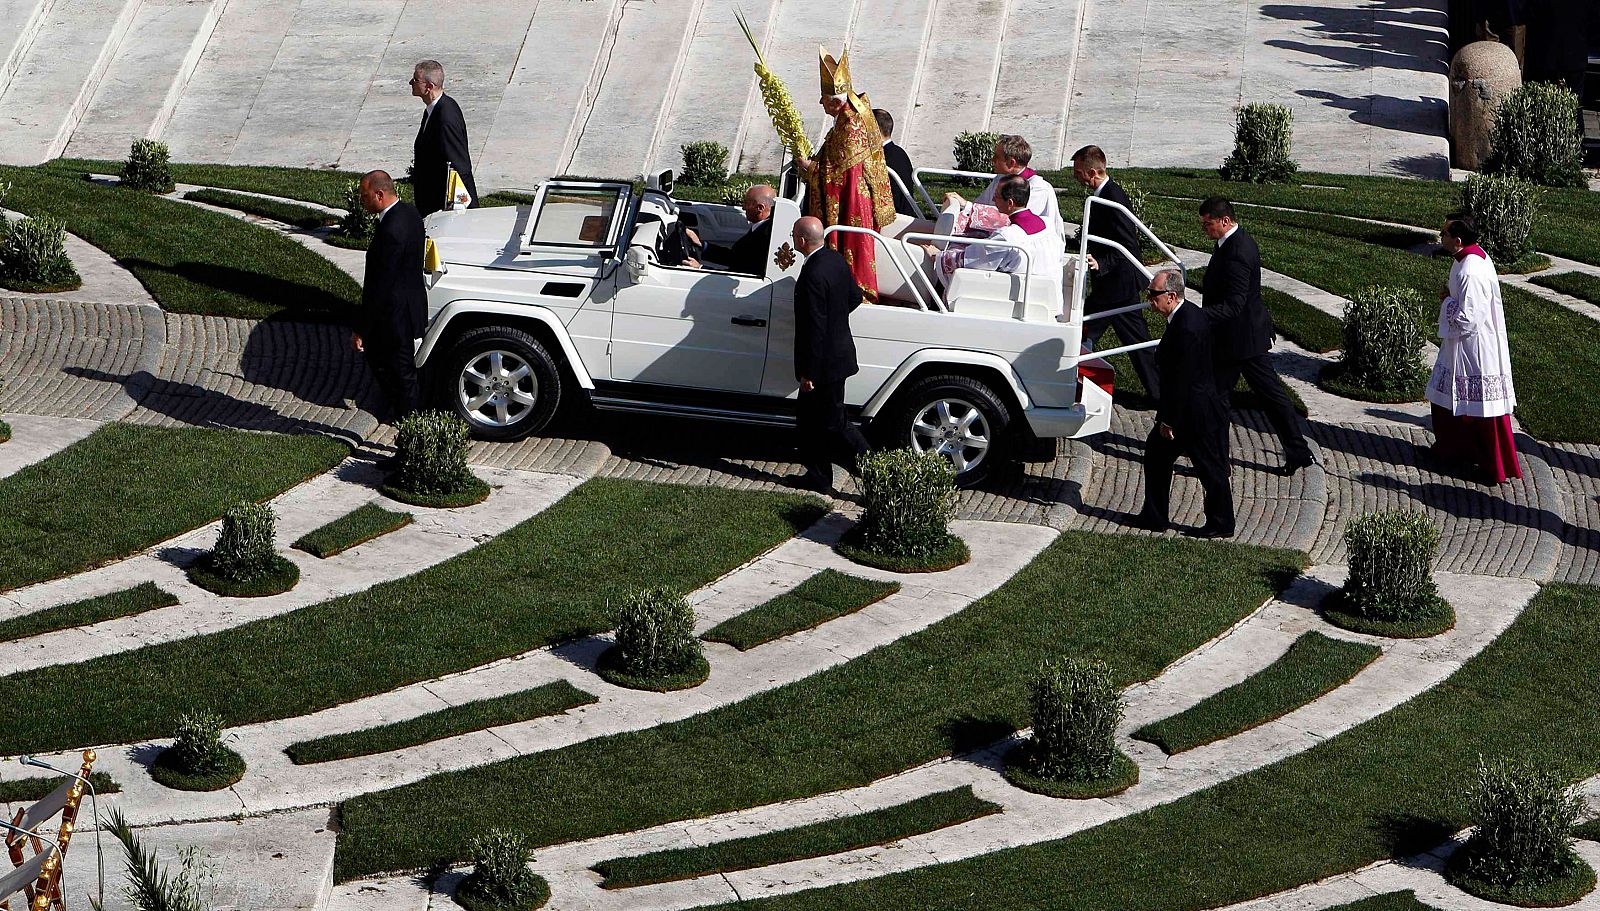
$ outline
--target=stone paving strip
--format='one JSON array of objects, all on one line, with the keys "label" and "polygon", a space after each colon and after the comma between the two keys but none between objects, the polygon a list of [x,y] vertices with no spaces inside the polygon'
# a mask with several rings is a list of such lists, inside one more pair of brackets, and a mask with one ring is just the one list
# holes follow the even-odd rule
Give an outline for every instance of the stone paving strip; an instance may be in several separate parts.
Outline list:
[{"label": "stone paving strip", "polygon": [[[1004,782],[997,768],[1009,740],[974,754],[937,761],[857,789],[544,849],[536,853],[534,869],[552,882],[553,906],[568,909],[651,911],[757,898],[873,877],[1067,836],[1102,823],[1164,804],[1305,750],[1404,703],[1442,681],[1504,632],[1538,588],[1522,580],[1439,574],[1440,590],[1456,604],[1459,620],[1455,630],[1427,640],[1384,640],[1345,632],[1323,622],[1307,605],[1342,581],[1342,567],[1314,567],[1282,596],[1149,682],[1127,689],[1127,716],[1120,732],[1121,747],[1141,764],[1141,782],[1120,796],[1097,800],[1063,801],[1023,792]],[[1005,813],[890,844],[764,868],[616,892],[602,891],[589,865],[608,858],[753,835],[879,808],[961,785],[972,785],[977,796],[1003,804]],[[1274,721],[1172,758],[1126,736],[1139,726],[1190,706],[1269,665],[1301,634],[1309,630],[1384,647],[1384,654],[1349,683]],[[336,895],[361,889],[357,882],[338,887]]]},{"label": "stone paving strip", "polygon": [[0,444],[0,478],[8,476],[34,463],[41,461],[88,436],[102,425],[96,421],[21,414],[0,414],[0,418],[10,425],[12,433],[11,440]]},{"label": "stone paving strip", "polygon": [[1581,584],[1593,584],[1600,579],[1600,444],[1538,444],[1538,452],[1548,464],[1564,497],[1565,507],[1561,514],[1561,552],[1552,580]]},{"label": "stone paving strip", "polygon": [[153,305],[104,304],[57,299],[29,299],[0,292],[0,322],[7,330],[0,333],[0,364],[4,364],[5,382],[0,388],[0,412],[33,414],[107,421],[126,417],[153,383],[168,332],[163,313]]},{"label": "stone paving strip", "polygon": [[[77,662],[218,631],[301,608],[419,571],[458,555],[528,519],[582,483],[579,477],[479,468],[478,474],[498,489],[482,504],[457,510],[410,508],[417,517],[410,526],[324,560],[288,547],[298,537],[359,506],[380,499],[375,488],[382,478],[368,462],[352,459],[271,501],[279,516],[276,538],[279,553],[300,567],[300,582],[285,594],[260,598],[221,598],[191,584],[182,568],[213,545],[221,522],[210,523],[125,560],[62,579],[41,583],[8,593],[0,605],[9,618],[154,581],[180,599],[179,605],[86,626],[0,644],[0,675]],[[0,777],[12,771],[0,766]]]}]

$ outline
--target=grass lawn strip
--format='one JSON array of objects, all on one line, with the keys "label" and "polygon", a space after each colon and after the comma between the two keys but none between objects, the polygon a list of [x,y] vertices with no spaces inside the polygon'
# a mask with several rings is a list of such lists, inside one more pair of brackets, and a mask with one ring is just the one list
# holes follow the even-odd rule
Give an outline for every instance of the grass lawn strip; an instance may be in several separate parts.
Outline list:
[{"label": "grass lawn strip", "polygon": [[1289,758],[1164,805],[1057,840],[866,881],[747,903],[742,908],[847,911],[907,906],[932,911],[971,907],[980,898],[985,907],[1087,911],[1193,911],[1218,908],[1338,875],[1389,857],[1405,857],[1431,850],[1469,823],[1463,795],[1482,758],[1514,757],[1554,768],[1575,782],[1600,771],[1600,726],[1588,722],[1600,697],[1600,588],[1555,584],[1542,588],[1511,628],[1442,683],[1402,706]]},{"label": "grass lawn strip", "polygon": [[160,738],[179,710],[207,709],[221,716],[226,727],[301,715],[611,628],[616,600],[627,590],[654,584],[691,592],[795,534],[824,512],[818,500],[797,496],[593,479],[527,521],[477,548],[413,575],[298,610],[224,631],[0,678],[0,704],[15,706],[0,734],[0,755]]},{"label": "grass lawn strip", "polygon": [[353,732],[327,736],[292,744],[284,750],[295,764],[311,764],[389,752],[458,735],[556,714],[597,701],[595,697],[563,680],[496,697],[468,702],[399,722]]},{"label": "grass lawn strip", "polygon": [[68,230],[110,255],[139,280],[165,311],[249,318],[263,318],[285,310],[302,319],[347,319],[361,295],[357,283],[327,259],[274,230],[176,200],[84,180],[81,173],[54,168],[0,168],[0,178],[13,184],[6,206],[31,215],[52,215],[65,220]]},{"label": "grass lawn strip", "polygon": [[374,503],[368,503],[347,514],[308,533],[297,540],[292,546],[321,558],[327,558],[409,525],[413,520],[413,514],[388,510]]},{"label": "grass lawn strip", "polygon": [[803,582],[794,589],[717,625],[702,636],[705,640],[725,643],[743,651],[796,632],[813,628],[831,620],[862,609],[900,590],[899,583],[863,579],[831,569],[827,569]]},{"label": "grass lawn strip", "polygon": [[1574,833],[1576,837],[1591,841],[1600,842],[1600,818],[1595,818],[1588,821],[1575,828]]},{"label": "grass lawn strip", "polygon": [[[1314,307],[1280,290],[1263,286],[1262,291],[1264,301],[1280,334],[1301,347],[1316,353],[1326,353],[1343,348],[1343,325],[1341,320]],[[1199,267],[1188,272],[1190,285],[1197,290],[1203,288],[1206,267]]]},{"label": "grass lawn strip", "polygon": [[866,813],[704,846],[662,851],[604,861],[593,868],[604,876],[603,888],[612,889],[632,887],[747,869],[832,854],[888,843],[952,826],[1001,811],[1001,805],[976,797],[968,785]]},{"label": "grass lawn strip", "polygon": [[1551,275],[1540,275],[1529,279],[1532,283],[1600,306],[1600,276],[1577,272],[1562,272]]},{"label": "grass lawn strip", "polygon": [[[487,825],[515,826],[543,846],[857,787],[936,758],[985,746],[1028,723],[1028,693],[1041,659],[1063,655],[1105,659],[1122,685],[1148,678],[1250,613],[1295,575],[1304,560],[1298,553],[1232,545],[1067,532],[1000,588],[950,618],[811,677],[681,721],[571,745],[352,799],[341,805],[343,827],[336,862],[339,879],[465,858],[469,840]],[[496,794],[492,803],[473,795]]]},{"label": "grass lawn strip", "polygon": [[145,582],[131,588],[68,604],[60,605],[0,621],[0,642],[18,640],[50,632],[82,626],[88,626],[105,621],[178,604],[180,600],[151,582]]},{"label": "grass lawn strip", "polygon": [[259,196],[216,189],[204,188],[185,193],[182,199],[226,208],[270,219],[302,229],[313,230],[338,222],[336,217],[317,209],[263,198]]},{"label": "grass lawn strip", "polygon": [[1140,728],[1132,737],[1155,744],[1171,756],[1233,735],[1279,718],[1345,683],[1379,656],[1382,650],[1375,646],[1331,638],[1315,631],[1300,636],[1278,660],[1251,677],[1213,695],[1181,713]]},{"label": "grass lawn strip", "polygon": [[[307,201],[334,208],[344,208],[347,187],[363,175],[356,172],[307,168],[186,163],[174,163],[170,166],[173,178],[178,183],[230,189]],[[40,167],[75,177],[87,173],[121,175],[124,166],[122,161],[84,159],[58,159]],[[411,199],[409,185],[400,183],[402,198]]]},{"label": "grass lawn strip", "polygon": [[219,430],[110,424],[55,454],[0,480],[0,591],[75,573],[131,554],[217,519],[227,507],[241,500],[262,501],[336,465],[349,452],[346,445],[330,438],[312,435],[291,436]]},{"label": "grass lawn strip", "polygon": [[[47,776],[0,781],[0,804],[18,804],[31,803],[42,799],[55,791],[66,779],[60,776]],[[119,793],[122,786],[107,773],[93,770],[88,777],[95,789],[96,793],[101,795]]]}]

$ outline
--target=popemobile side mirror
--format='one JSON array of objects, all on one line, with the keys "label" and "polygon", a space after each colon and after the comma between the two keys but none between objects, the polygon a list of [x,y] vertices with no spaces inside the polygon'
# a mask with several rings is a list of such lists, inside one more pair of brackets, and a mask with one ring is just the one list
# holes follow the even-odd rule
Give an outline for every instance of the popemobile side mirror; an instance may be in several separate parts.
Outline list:
[{"label": "popemobile side mirror", "polygon": [[630,246],[626,252],[624,260],[627,271],[634,282],[639,282],[645,277],[648,260],[647,251],[642,246]]}]

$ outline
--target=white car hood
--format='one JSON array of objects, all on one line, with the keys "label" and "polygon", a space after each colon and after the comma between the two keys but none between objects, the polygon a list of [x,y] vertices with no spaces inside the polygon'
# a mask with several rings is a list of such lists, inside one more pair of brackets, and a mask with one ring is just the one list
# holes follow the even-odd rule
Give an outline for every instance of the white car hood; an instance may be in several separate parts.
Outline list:
[{"label": "white car hood", "polygon": [[428,237],[434,240],[441,257],[446,263],[477,266],[508,265],[515,259],[530,228],[532,205],[519,205],[452,211],[440,211],[427,217],[425,225]]}]

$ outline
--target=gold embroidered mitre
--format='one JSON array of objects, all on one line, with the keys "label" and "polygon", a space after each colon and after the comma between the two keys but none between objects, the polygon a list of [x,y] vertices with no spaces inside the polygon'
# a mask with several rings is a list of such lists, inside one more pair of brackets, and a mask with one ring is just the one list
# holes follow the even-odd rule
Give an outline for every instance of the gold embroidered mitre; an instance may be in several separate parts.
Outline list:
[{"label": "gold embroidered mitre", "polygon": [[844,50],[837,62],[824,48],[819,46],[819,59],[821,83],[821,93],[824,97],[850,94],[852,89],[848,65],[848,49]]}]

